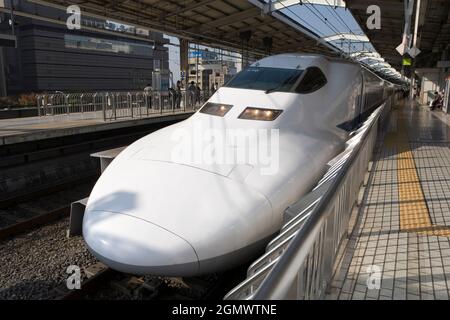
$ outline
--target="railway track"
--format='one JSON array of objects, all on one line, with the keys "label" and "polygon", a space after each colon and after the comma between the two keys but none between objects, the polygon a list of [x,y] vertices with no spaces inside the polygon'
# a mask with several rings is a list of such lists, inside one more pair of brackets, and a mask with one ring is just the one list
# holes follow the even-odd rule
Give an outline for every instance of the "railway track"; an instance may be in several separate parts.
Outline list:
[{"label": "railway track", "polygon": [[[221,299],[229,289],[244,278],[246,268],[236,271],[191,278],[175,278],[148,276],[140,277],[116,272],[91,258],[91,262],[86,268],[80,260],[82,271],[82,285],[80,290],[68,290],[65,280],[69,275],[65,274],[66,265],[57,269],[62,275],[56,285],[52,284],[49,293],[45,290],[37,295],[25,296],[28,298],[66,300],[154,300],[170,300],[177,299],[188,300]],[[28,237],[36,244],[30,244],[32,248],[38,247],[41,237],[33,235],[50,226],[60,220],[64,224],[59,229],[59,235],[68,226],[67,221],[61,220],[67,217],[70,211],[70,203],[88,195],[96,179],[78,181],[75,188],[70,185],[51,188],[46,193],[42,192],[2,203],[0,211],[0,250],[4,242],[12,241],[16,238]],[[83,249],[88,254],[81,237],[63,241],[76,241]],[[46,259],[52,263],[53,258],[38,256],[37,259]],[[57,242],[52,242],[50,246],[62,246]],[[36,291],[33,287],[21,290]],[[78,264],[77,259],[71,263]],[[2,288],[0,284],[0,299]],[[34,263],[26,260],[30,265]]]},{"label": "railway track", "polygon": [[88,196],[95,182],[96,175],[92,175],[67,184],[55,186],[24,196],[13,198],[0,202],[0,241],[9,238],[68,216],[70,212],[70,204],[74,201]]},{"label": "railway track", "polygon": [[45,160],[58,158],[64,156],[76,154],[89,153],[128,144],[143,136],[161,128],[178,122],[175,120],[128,128],[112,129],[114,130],[87,133],[28,142],[24,142],[10,145],[4,145],[0,146],[0,168],[4,169],[34,163]]},{"label": "railway track", "polygon": [[[93,152],[128,143],[168,123],[130,132],[121,132],[114,136],[91,136],[85,141],[79,141],[80,137],[76,137],[67,144],[62,140],[57,142],[45,141],[35,150],[29,146],[12,146],[8,149],[0,150],[2,157],[0,168],[2,172],[0,179],[0,250],[0,299],[102,299],[102,294],[111,290],[125,299],[148,298],[148,293],[154,288],[152,299],[169,295],[170,288],[174,286],[175,280],[160,281],[156,278],[146,279],[117,273],[97,263],[87,250],[81,237],[66,239],[65,232],[68,226],[68,218],[71,203],[88,196],[99,174],[99,167],[96,160],[91,160],[89,155]],[[83,289],[68,291],[65,282],[67,265],[79,264],[83,271]],[[21,173],[28,178],[28,173],[37,172],[38,177],[40,169],[53,179],[38,185],[33,180],[31,184],[21,184],[22,188],[13,190],[7,182],[17,182]],[[69,160],[73,163],[80,161],[90,162],[94,161],[96,165],[77,166],[85,170],[67,170],[63,167],[56,167],[61,163],[68,168]],[[55,163],[55,170],[51,172],[43,166]],[[180,281],[178,287],[183,287]]]},{"label": "railway track", "polygon": [[173,300],[199,300],[220,299],[236,284],[244,278],[246,267],[241,267],[219,274],[213,274],[197,277],[186,278],[172,277],[144,276],[136,276],[122,273],[112,270],[101,263],[97,263],[84,270],[85,276],[80,289],[69,290],[65,284],[55,289],[54,293],[51,298],[58,300]]},{"label": "railway track", "polygon": [[25,198],[42,190],[45,192],[49,188],[63,184],[76,182],[82,175],[86,178],[91,177],[99,172],[100,168],[98,160],[89,157],[93,153],[130,144],[145,135],[178,121],[168,121],[163,123],[158,123],[129,128],[126,128],[47,139],[33,142],[26,142],[10,145],[0,146],[0,209],[12,202],[19,197]]},{"label": "railway track", "polygon": [[[24,189],[0,198],[0,265],[4,263],[4,277],[0,276],[0,298],[77,300],[82,299],[133,299],[160,300],[181,299],[186,300],[199,299],[220,298],[239,281],[230,281],[235,275],[230,273],[218,274],[192,278],[173,278],[149,276],[139,277],[116,272],[97,262],[88,252],[81,237],[66,239],[65,231],[71,203],[88,196],[99,174],[98,167],[87,167],[86,172],[77,172],[76,176],[70,175],[34,189]],[[9,172],[15,173],[26,167],[35,167],[37,171],[44,163],[63,162],[70,157],[75,162],[79,159],[89,159],[89,154],[109,147],[116,147],[125,142],[131,142],[155,129],[125,133],[112,137],[97,137],[93,140],[52,147],[50,142],[43,145],[48,149],[30,150],[26,147],[15,155],[10,153],[14,146],[5,154],[5,149],[1,154],[5,155],[0,162],[3,175]],[[79,263],[82,269],[82,290],[68,290],[65,281],[68,261],[75,264]],[[36,275],[29,274],[32,267],[46,260],[41,269],[36,270]],[[58,259],[67,249],[75,251],[62,259]],[[42,283],[29,280],[43,278]],[[28,252],[36,257],[27,257]],[[26,244],[27,250],[21,251]],[[56,256],[53,251],[59,252]]]},{"label": "railway track", "polygon": [[[100,166],[97,159],[90,158],[91,153],[128,144],[145,135],[160,128],[178,121],[167,121],[167,122],[141,126],[133,128],[117,129],[106,132],[90,133],[12,145],[0,146],[0,153],[0,240],[1,240],[68,215],[71,202],[87,197],[100,172]],[[76,195],[76,191],[80,185],[87,186],[87,190]],[[50,206],[44,207],[42,202],[47,202]],[[74,197],[68,196],[71,189]],[[52,195],[60,196],[60,199],[55,199]],[[51,205],[58,202],[57,208]]]}]

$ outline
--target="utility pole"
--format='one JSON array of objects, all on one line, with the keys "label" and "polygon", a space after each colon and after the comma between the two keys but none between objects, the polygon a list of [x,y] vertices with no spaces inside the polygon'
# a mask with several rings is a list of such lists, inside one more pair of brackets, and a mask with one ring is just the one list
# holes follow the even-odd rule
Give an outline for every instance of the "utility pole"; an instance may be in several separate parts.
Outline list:
[{"label": "utility pole", "polygon": [[[414,0],[404,0],[404,9],[405,15],[404,30],[403,35],[402,42],[396,49],[402,57],[402,70],[401,72],[403,81],[405,78],[405,59],[406,53],[409,53],[411,45],[411,20],[413,12],[414,4]],[[411,85],[410,90],[410,99],[412,96],[413,92],[413,88]]]},{"label": "utility pole", "polygon": [[188,63],[189,57],[189,44],[188,40],[184,39],[180,39],[180,67],[182,75],[182,83],[187,84],[187,80],[189,75],[189,61]]},{"label": "utility pole", "polygon": [[[417,0],[416,3],[415,21],[412,48],[418,48],[416,47],[417,41],[417,36],[419,20],[420,8],[421,4],[421,0]],[[411,76],[410,91],[410,95],[412,99],[414,96],[413,90],[415,86],[415,64],[416,60],[414,56],[411,68]]]},{"label": "utility pole", "polygon": [[12,35],[15,35],[15,28],[14,23],[15,25],[14,16],[14,4],[13,0],[11,0],[10,5],[11,5],[10,12],[10,17],[11,25]]},{"label": "utility pole", "polygon": [[198,72],[199,56],[200,51],[199,49],[199,45],[197,44],[196,60],[196,87],[198,84]]}]

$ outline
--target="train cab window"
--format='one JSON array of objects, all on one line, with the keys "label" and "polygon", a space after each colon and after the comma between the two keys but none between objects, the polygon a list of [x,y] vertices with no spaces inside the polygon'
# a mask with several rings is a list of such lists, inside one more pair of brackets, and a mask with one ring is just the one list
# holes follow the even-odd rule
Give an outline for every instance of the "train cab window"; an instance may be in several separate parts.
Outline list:
[{"label": "train cab window", "polygon": [[276,91],[281,92],[290,92],[293,86],[299,78],[303,71],[299,69],[271,68],[273,67],[249,67],[239,73],[224,86],[228,87],[258,90],[263,90],[267,93]]},{"label": "train cab window", "polygon": [[326,78],[322,71],[317,67],[311,67],[307,68],[303,77],[295,90],[296,93],[306,94],[311,93],[319,89],[324,86],[327,82]]}]

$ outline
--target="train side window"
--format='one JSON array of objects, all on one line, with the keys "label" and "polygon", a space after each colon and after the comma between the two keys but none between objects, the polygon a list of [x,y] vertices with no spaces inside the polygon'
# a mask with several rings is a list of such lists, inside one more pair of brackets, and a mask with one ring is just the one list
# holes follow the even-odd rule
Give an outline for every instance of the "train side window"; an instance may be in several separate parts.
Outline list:
[{"label": "train side window", "polygon": [[306,72],[302,79],[295,90],[296,93],[306,94],[311,93],[319,89],[324,86],[327,82],[326,78],[322,71],[317,67],[310,67],[306,69]]}]

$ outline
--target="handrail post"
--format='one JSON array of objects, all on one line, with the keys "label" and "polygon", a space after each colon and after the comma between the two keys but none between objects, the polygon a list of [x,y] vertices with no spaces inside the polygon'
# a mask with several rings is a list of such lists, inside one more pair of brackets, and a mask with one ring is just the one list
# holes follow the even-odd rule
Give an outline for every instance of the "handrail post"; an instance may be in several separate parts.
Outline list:
[{"label": "handrail post", "polygon": [[146,109],[146,113],[147,117],[149,116],[148,103],[148,93],[144,93],[144,97],[143,95],[145,107]]},{"label": "handrail post", "polygon": [[178,93],[177,92],[177,96],[171,104],[172,109],[172,113],[176,112],[175,111],[175,105],[179,102],[176,100],[180,99],[181,101],[181,97],[178,97]]},{"label": "handrail post", "polygon": [[117,120],[117,99],[118,101],[117,97],[118,93],[114,94],[112,94],[112,99],[110,101],[113,109],[114,119],[115,120]]},{"label": "handrail post", "polygon": [[83,101],[84,93],[82,93],[80,97],[80,103],[81,113],[84,113],[84,108]]},{"label": "handrail post", "polygon": [[128,108],[131,109],[131,118],[133,118],[133,109],[132,98],[130,92],[127,92],[127,100]]},{"label": "handrail post", "polygon": [[68,94],[64,96],[64,100],[66,105],[66,112],[68,116],[70,114],[69,101],[69,94]]},{"label": "handrail post", "polygon": [[141,97],[141,93],[140,92],[136,92],[136,99],[139,110],[139,117],[142,118],[142,105],[143,97]]},{"label": "handrail post", "polygon": [[53,93],[50,97],[51,105],[51,115],[54,116],[54,106],[55,108],[54,103],[54,95]]},{"label": "handrail post", "polygon": [[[101,102],[103,118],[103,121],[106,122],[106,112],[105,99],[105,95],[103,94],[101,94]],[[97,91],[94,95],[94,101],[96,101],[97,93]]]},{"label": "handrail post", "polygon": [[42,95],[38,95],[36,96],[37,106],[38,112],[38,116],[41,117],[41,106],[42,102],[41,99]]}]

